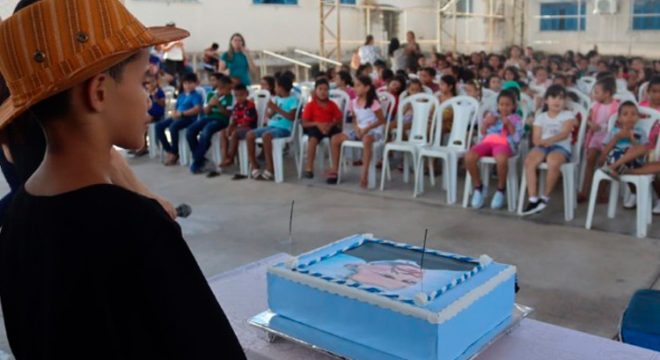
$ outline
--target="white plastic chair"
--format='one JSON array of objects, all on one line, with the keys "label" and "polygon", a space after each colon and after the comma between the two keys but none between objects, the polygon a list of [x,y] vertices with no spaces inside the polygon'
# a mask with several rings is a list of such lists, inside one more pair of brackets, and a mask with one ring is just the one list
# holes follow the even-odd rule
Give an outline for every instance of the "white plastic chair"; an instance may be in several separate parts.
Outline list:
[{"label": "white plastic chair", "polygon": [[[457,194],[457,186],[458,160],[466,154],[470,146],[473,132],[479,112],[479,104],[477,100],[468,96],[456,96],[442,103],[436,111],[432,129],[434,129],[433,142],[420,148],[416,162],[414,196],[416,197],[424,191],[424,171],[423,167],[425,158],[434,159],[441,159],[443,163],[443,179],[447,192],[447,203],[452,204],[456,202]],[[442,115],[446,109],[451,107],[453,111],[453,124],[446,144],[442,145]],[[430,177],[434,177],[433,169],[431,165]]]},{"label": "white plastic chair", "polygon": [[613,98],[621,102],[622,103],[627,101],[631,101],[636,104],[638,104],[637,99],[633,93],[626,90],[627,91],[616,92],[618,93],[614,94]]},{"label": "white plastic chair", "polygon": [[491,101],[492,98],[497,99],[497,97],[499,93],[492,90],[491,89],[483,88],[482,91],[482,97],[481,101],[482,103]]},{"label": "white plastic chair", "polygon": [[[295,120],[294,120],[290,136],[286,138],[278,138],[272,140],[272,150],[274,173],[275,183],[282,183],[284,179],[284,148],[288,145],[292,147],[295,145],[297,138],[298,131],[302,109],[305,103],[302,98],[299,98],[298,106],[295,113]],[[293,149],[290,150],[294,154],[295,162],[297,163],[298,152]],[[256,139],[256,144],[263,144],[263,138]]]},{"label": "white plastic chair", "polygon": [[[610,182],[610,191],[607,216],[611,219],[615,218],[621,183],[626,184],[632,184],[636,187],[637,208],[636,237],[643,238],[647,236],[648,227],[652,222],[652,214],[653,190],[651,186],[655,176],[653,175],[623,175],[619,177],[619,181],[615,181],[604,172],[599,169],[595,172],[590,195],[589,204],[585,228],[590,230],[592,226],[599,185],[601,181],[606,181]],[[660,112],[654,110],[649,108],[641,107],[639,109],[640,113],[649,117],[641,120],[637,126],[644,129],[645,137],[650,133],[653,127],[660,119]],[[617,114],[613,114],[608,121],[608,129],[611,132],[615,125],[617,118]],[[660,141],[658,141],[654,152],[656,160],[660,155]]]},{"label": "white plastic chair", "polygon": [[585,76],[577,80],[576,84],[579,90],[583,92],[584,94],[589,95],[591,94],[593,87],[594,86],[596,82],[596,77]]},{"label": "white plastic chair", "polygon": [[[257,128],[262,128],[265,121],[267,108],[271,98],[270,92],[266,90],[257,90],[250,98],[255,104],[257,115]],[[238,152],[239,170],[241,174],[247,176],[249,172],[249,164],[247,144],[247,140],[239,140]]]},{"label": "white plastic chair", "polygon": [[396,138],[393,142],[387,143],[384,148],[382,173],[381,178],[381,191],[384,191],[385,185],[385,181],[391,177],[391,172],[389,160],[389,152],[400,152],[404,154],[404,172],[403,177],[404,183],[408,183],[409,179],[410,162],[412,161],[414,165],[413,169],[417,169],[417,154],[420,147],[428,143],[428,139],[429,119],[434,119],[436,110],[440,107],[438,100],[435,96],[427,94],[418,94],[410,96],[399,102],[397,114],[397,129],[403,129],[404,125],[404,111],[408,104],[413,108],[413,117],[411,127],[407,140],[403,139],[404,131],[397,131]]},{"label": "white plastic chair", "polygon": [[628,84],[626,80],[622,79],[616,79],[617,92],[629,92],[628,88]]},{"label": "white plastic chair", "polygon": [[591,109],[592,100],[589,96],[575,88],[567,88],[568,92],[575,95],[578,99],[578,104],[579,104],[586,109]]},{"label": "white plastic chair", "polygon": [[638,96],[638,100],[640,103],[646,100],[647,100],[648,96],[647,90],[648,91],[649,81],[645,82],[639,87]]},{"label": "white plastic chair", "polygon": [[[329,97],[339,108],[342,115],[342,129],[345,129],[350,107],[350,98],[348,94],[342,90],[335,89],[337,90],[330,90]],[[299,135],[300,153],[297,164],[299,177],[301,180],[303,172],[303,164],[305,163],[306,155],[308,148],[309,137],[303,133],[302,124],[301,120],[301,129],[299,129]],[[330,166],[332,166],[332,155],[330,145],[330,139],[326,137],[317,145],[316,160],[321,166],[321,171],[323,171],[323,164],[325,157],[325,153],[327,153]]]},{"label": "white plastic chair", "polygon": [[[574,218],[575,210],[577,206],[577,196],[578,168],[582,157],[584,140],[585,138],[587,121],[583,120],[580,124],[577,141],[573,146],[571,160],[563,164],[560,169],[563,178],[564,204],[565,221],[570,221]],[[527,177],[523,168],[519,191],[518,202],[518,215],[522,215],[526,197],[527,185]],[[580,112],[582,119],[587,119],[587,110],[575,103],[569,102],[568,107],[575,115]],[[543,191],[543,186],[545,179],[543,172],[548,170],[546,161],[538,166],[539,173],[539,192]]]},{"label": "white plastic chair", "polygon": [[[408,90],[404,90],[399,96],[399,101],[401,101],[409,96],[408,94]],[[426,86],[423,86],[424,95],[425,94],[433,95],[433,93],[432,89]]]},{"label": "white plastic chair", "polygon": [[[388,92],[379,92],[378,95],[384,114],[386,121],[384,136],[380,141],[373,143],[373,158],[369,165],[368,189],[372,189],[376,187],[376,165],[379,160],[379,156],[383,153],[383,149],[389,133],[390,123],[394,114],[394,107],[396,100],[394,96]],[[345,149],[364,149],[364,145],[362,141],[356,141],[348,140],[343,142],[340,151],[339,167],[338,171],[337,184],[341,183],[342,174],[346,169],[346,164],[344,160]]]}]

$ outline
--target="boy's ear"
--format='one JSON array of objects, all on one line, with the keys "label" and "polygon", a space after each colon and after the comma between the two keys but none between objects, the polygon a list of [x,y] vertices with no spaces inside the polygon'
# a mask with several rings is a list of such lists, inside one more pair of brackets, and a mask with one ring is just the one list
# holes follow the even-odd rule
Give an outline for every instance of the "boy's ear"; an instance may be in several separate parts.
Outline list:
[{"label": "boy's ear", "polygon": [[108,87],[111,81],[111,77],[107,74],[101,73],[88,80],[85,84],[84,90],[85,104],[94,112],[100,112],[108,105],[106,105],[108,97]]}]

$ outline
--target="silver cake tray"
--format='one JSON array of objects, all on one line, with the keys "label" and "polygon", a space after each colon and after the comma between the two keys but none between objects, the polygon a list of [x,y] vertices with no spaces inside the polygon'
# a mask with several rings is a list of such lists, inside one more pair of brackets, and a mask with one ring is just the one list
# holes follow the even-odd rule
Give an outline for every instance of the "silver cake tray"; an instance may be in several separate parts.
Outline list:
[{"label": "silver cake tray", "polygon": [[[305,334],[313,334],[313,336],[323,338],[323,342],[338,343],[348,343],[349,341],[306,325],[295,322],[278,315],[270,310],[267,310],[247,320],[249,324],[264,332],[266,340],[271,343],[281,339],[295,343],[333,358],[340,359],[350,359],[320,344],[315,344],[308,340],[304,339]],[[535,309],[519,304],[514,304],[514,308],[512,316],[508,322],[499,326],[483,337],[485,339],[491,338],[487,341],[478,341],[464,352],[465,353],[456,360],[471,360],[475,359],[494,343],[514,330],[520,325],[521,321],[530,315]],[[377,358],[386,359],[400,359],[391,355],[378,352],[373,355],[373,349],[369,349],[365,347],[361,351],[370,353]],[[302,335],[295,335],[277,325],[277,323],[293,326]],[[360,345],[355,343],[351,343],[351,347],[360,347]]]}]

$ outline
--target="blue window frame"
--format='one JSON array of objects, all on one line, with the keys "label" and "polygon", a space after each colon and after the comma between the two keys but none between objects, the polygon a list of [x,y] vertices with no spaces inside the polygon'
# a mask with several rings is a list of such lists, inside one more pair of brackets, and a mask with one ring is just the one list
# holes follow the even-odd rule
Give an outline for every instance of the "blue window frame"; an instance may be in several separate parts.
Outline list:
[{"label": "blue window frame", "polygon": [[586,23],[586,1],[582,1],[580,5],[576,0],[575,2],[561,2],[541,3],[541,12],[540,31],[585,31]]},{"label": "blue window frame", "polygon": [[654,0],[637,0],[633,1],[632,30],[660,30],[660,1]]}]

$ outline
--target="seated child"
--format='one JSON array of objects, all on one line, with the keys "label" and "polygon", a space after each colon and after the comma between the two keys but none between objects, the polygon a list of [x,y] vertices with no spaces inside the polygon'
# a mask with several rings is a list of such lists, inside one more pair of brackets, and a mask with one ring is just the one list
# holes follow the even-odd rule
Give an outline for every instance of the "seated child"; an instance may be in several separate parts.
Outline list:
[{"label": "seated child", "polygon": [[434,94],[439,90],[439,85],[434,82],[436,75],[436,70],[430,67],[427,67],[422,69],[419,73],[419,80],[421,81],[422,85],[427,87],[431,89]]},{"label": "seated child", "polygon": [[373,149],[373,144],[378,141],[383,140],[383,129],[386,121],[381,108],[375,88],[371,80],[368,76],[360,76],[355,83],[355,90],[358,97],[351,102],[351,111],[355,120],[355,128],[348,134],[340,133],[334,136],[331,141],[333,160],[333,168],[329,171],[327,181],[330,184],[336,184],[340,161],[340,151],[342,143],[347,140],[358,141],[362,141],[364,145],[362,162],[363,168],[360,184],[362,188],[368,187],[369,164],[372,159]]},{"label": "seated child", "polygon": [[[603,171],[616,180],[619,175],[624,173],[629,170],[640,168],[644,165],[645,150],[647,149],[648,135],[643,130],[636,126],[640,118],[637,106],[631,101],[626,101],[619,107],[618,114],[617,125],[609,134],[599,162],[606,164],[602,167]],[[627,152],[639,154],[640,148],[642,155],[631,159],[625,156]]]},{"label": "seated child", "polygon": [[[534,147],[530,152],[525,160],[524,169],[527,178],[528,186],[529,201],[522,214],[524,216],[540,213],[547,207],[551,194],[559,179],[561,166],[571,160],[572,154],[571,134],[576,124],[575,116],[572,112],[565,109],[567,93],[564,87],[553,85],[547,89],[545,96],[546,111],[537,116],[533,125],[533,141]],[[548,167],[546,181],[545,193],[538,197],[537,167],[543,162],[547,163]]]},{"label": "seated child", "polygon": [[[162,120],[165,113],[166,102],[166,98],[165,94],[158,84],[157,75],[147,72],[145,76],[144,86],[149,95],[149,103],[150,105],[148,113],[150,123],[154,123]],[[142,148],[136,151],[128,151],[136,156],[143,156],[149,153],[148,147],[147,136],[145,132],[145,142]],[[156,139],[152,139],[152,141],[156,141]]]},{"label": "seated child", "polygon": [[233,165],[238,148],[239,140],[245,140],[248,132],[257,127],[258,117],[257,111],[254,103],[248,99],[249,93],[247,88],[244,84],[239,84],[234,87],[234,93],[236,100],[232,113],[229,126],[220,132],[221,140],[221,150],[223,161],[219,166],[225,168]]},{"label": "seated child", "polygon": [[265,90],[269,92],[271,96],[275,96],[275,78],[272,76],[265,76],[261,78],[260,84],[261,90]]},{"label": "seated child", "polygon": [[356,97],[355,91],[353,89],[353,80],[349,72],[342,70],[337,73],[335,80],[338,89],[346,92],[351,100],[355,99]]},{"label": "seated child", "polygon": [[[165,166],[172,166],[177,163],[179,156],[179,132],[189,126],[197,120],[202,108],[203,100],[201,95],[195,90],[198,84],[197,76],[193,73],[189,73],[183,77],[182,86],[182,90],[177,99],[176,110],[172,113],[172,117],[156,124],[156,132],[158,139],[166,153]],[[164,131],[169,128],[170,132],[171,144],[167,138]]]},{"label": "seated child", "polygon": [[501,209],[505,203],[506,195],[505,196],[508,167],[508,160],[517,153],[524,127],[522,119],[516,114],[517,100],[516,94],[510,90],[504,90],[498,95],[497,104],[497,112],[486,115],[479,127],[482,140],[469,151],[465,158],[466,167],[470,175],[475,189],[472,199],[472,207],[477,209],[482,207],[484,202],[483,186],[478,165],[479,159],[483,157],[494,157],[496,161],[497,174],[498,180],[497,191],[493,197],[491,203],[491,209]]},{"label": "seated child", "polygon": [[[299,104],[299,98],[291,92],[293,88],[293,81],[290,75],[285,73],[276,78],[276,83],[275,90],[277,95],[268,105],[268,110],[270,117],[265,127],[253,130],[247,133],[246,137],[248,148],[248,153],[250,165],[252,169],[251,174],[252,178],[256,180],[264,180],[269,181],[273,180],[274,175],[272,143],[273,139],[286,138],[290,136],[294,130],[293,126]],[[256,138],[262,138],[263,142],[263,147],[266,166],[265,170],[261,173],[256,156]]]},{"label": "seated child", "polygon": [[302,125],[304,133],[308,136],[308,146],[306,166],[304,170],[304,177],[311,180],[314,176],[313,171],[317,145],[325,138],[330,138],[342,132],[343,115],[338,106],[329,97],[329,84],[327,80],[322,79],[316,81],[314,93],[312,99],[304,108],[302,119]]},{"label": "seated child", "polygon": [[211,85],[213,86],[213,90],[207,94],[207,100],[204,109],[205,117],[198,120],[189,127],[186,133],[187,140],[193,155],[193,163],[190,170],[193,174],[198,174],[202,173],[207,161],[205,157],[211,145],[212,137],[218,132],[226,128],[229,124],[229,119],[234,101],[231,91],[234,83],[231,78],[219,73],[214,73],[210,78]]},{"label": "seated child", "polygon": [[478,101],[481,101],[482,94],[480,81],[476,79],[473,79],[473,80],[466,82],[463,87],[464,90],[466,95],[472,97]]}]

